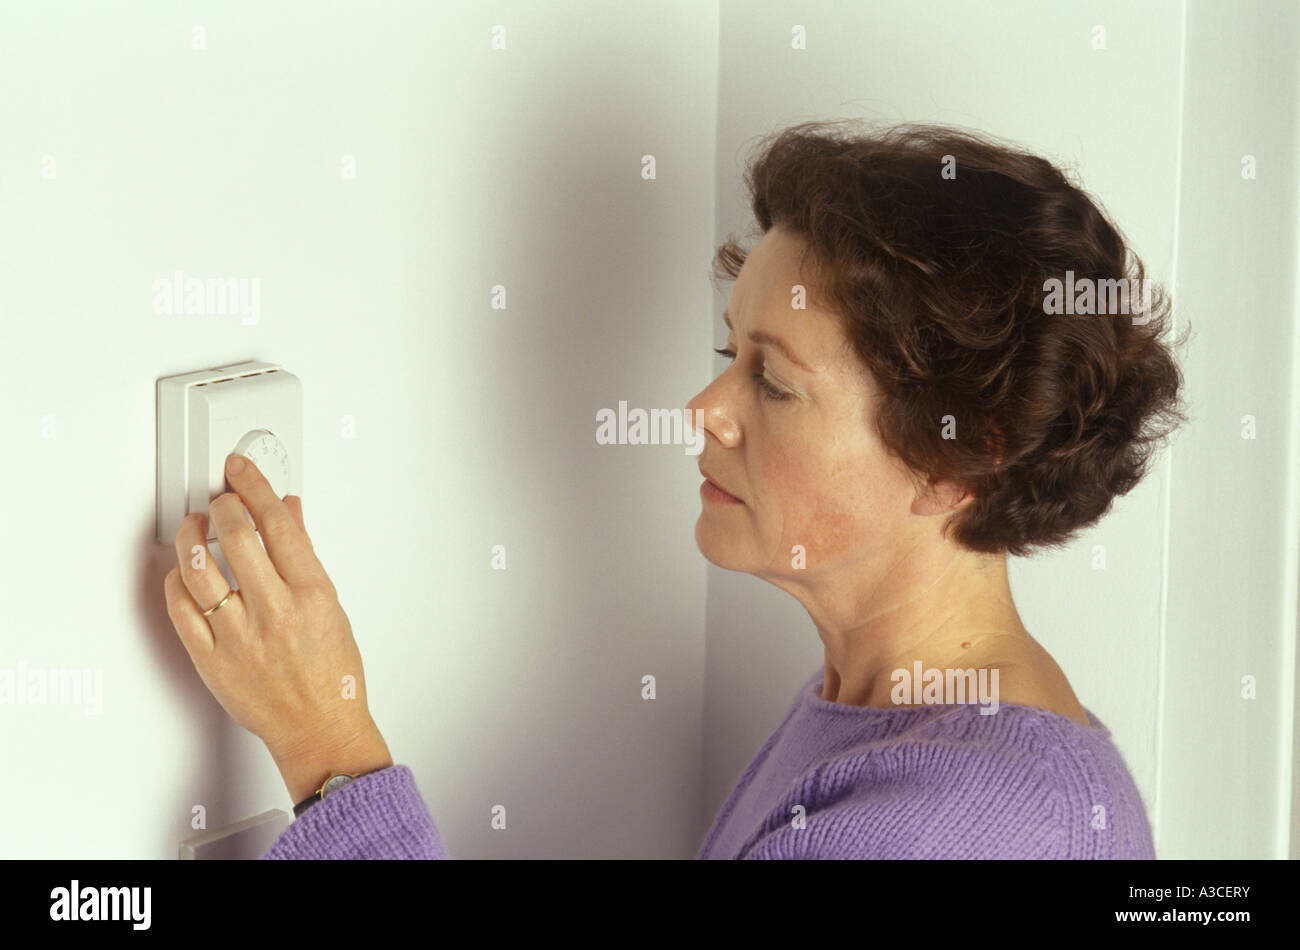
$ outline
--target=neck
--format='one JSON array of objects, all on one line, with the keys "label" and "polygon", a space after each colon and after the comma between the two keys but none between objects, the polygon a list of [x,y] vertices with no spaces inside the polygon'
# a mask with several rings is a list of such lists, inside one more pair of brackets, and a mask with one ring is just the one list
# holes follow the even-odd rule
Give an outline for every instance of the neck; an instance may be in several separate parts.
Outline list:
[{"label": "neck", "polygon": [[997,657],[1013,655],[1031,639],[1012,601],[1004,555],[982,555],[945,545],[917,545],[887,565],[858,564],[847,570],[800,579],[797,584],[783,585],[808,611],[824,645],[826,672],[822,695],[829,701],[861,706],[891,706],[892,673],[903,668],[910,676],[918,660],[925,669],[969,669],[996,665]]}]

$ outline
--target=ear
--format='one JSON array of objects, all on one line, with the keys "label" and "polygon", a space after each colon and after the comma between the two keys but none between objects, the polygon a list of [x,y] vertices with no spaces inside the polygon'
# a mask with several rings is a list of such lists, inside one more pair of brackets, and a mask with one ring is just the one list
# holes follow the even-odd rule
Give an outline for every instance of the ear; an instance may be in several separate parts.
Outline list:
[{"label": "ear", "polygon": [[[958,510],[974,501],[974,492],[955,482],[947,480],[933,481],[927,478],[916,479],[915,475],[913,482],[916,492],[911,508],[912,513],[920,515],[938,515]],[[987,438],[987,445],[993,460],[993,472],[999,472],[1006,447],[1000,430],[993,429]]]},{"label": "ear", "polygon": [[911,513],[926,516],[944,514],[958,509],[973,500],[973,495],[959,484],[946,480],[919,485],[911,507]]}]

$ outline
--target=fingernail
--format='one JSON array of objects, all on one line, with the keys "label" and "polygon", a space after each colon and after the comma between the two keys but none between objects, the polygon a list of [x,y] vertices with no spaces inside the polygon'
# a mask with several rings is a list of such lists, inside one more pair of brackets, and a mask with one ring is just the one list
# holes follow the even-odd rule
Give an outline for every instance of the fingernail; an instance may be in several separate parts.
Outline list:
[{"label": "fingernail", "polygon": [[243,457],[239,455],[230,455],[227,460],[227,471],[231,474],[238,474],[244,469],[245,461]]}]

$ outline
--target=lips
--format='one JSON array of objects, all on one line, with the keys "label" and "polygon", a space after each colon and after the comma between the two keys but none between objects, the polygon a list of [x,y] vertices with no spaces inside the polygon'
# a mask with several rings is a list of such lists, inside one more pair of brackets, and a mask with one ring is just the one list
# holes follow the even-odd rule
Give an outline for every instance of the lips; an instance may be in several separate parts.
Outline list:
[{"label": "lips", "polygon": [[702,476],[716,487],[727,494],[731,495],[739,500],[738,496],[731,492],[700,465],[699,469]]}]

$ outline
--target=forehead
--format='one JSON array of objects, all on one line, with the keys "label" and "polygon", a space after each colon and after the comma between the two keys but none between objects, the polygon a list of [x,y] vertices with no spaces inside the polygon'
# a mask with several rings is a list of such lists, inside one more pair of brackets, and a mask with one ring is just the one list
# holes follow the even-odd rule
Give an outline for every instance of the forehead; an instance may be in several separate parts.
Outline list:
[{"label": "forehead", "polygon": [[724,321],[734,331],[739,323],[744,324],[740,329],[747,334],[752,331],[780,334],[796,352],[810,362],[824,364],[846,343],[838,316],[814,303],[809,275],[799,268],[799,256],[805,245],[798,235],[773,227],[747,255],[723,315]]},{"label": "forehead", "polygon": [[778,226],[768,230],[763,237],[749,252],[737,280],[736,290],[765,296],[782,289],[788,295],[795,284],[806,284],[799,267],[799,256],[806,246],[802,237],[796,233]]}]

